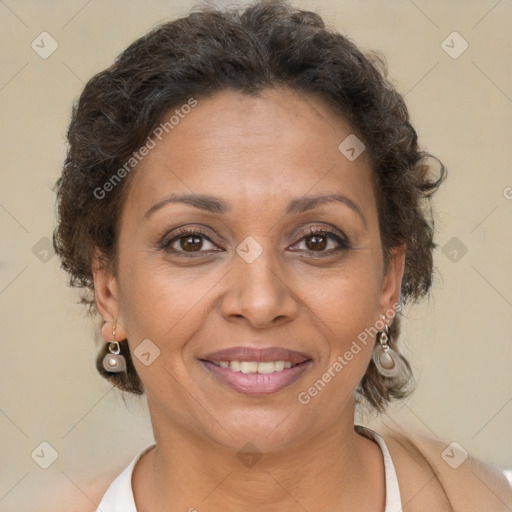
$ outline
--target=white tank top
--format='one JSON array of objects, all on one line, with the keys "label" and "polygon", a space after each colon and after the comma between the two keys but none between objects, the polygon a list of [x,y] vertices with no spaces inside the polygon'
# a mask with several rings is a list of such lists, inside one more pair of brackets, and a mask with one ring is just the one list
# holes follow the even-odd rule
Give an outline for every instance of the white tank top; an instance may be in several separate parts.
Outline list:
[{"label": "white tank top", "polygon": [[[155,445],[151,445],[143,450],[133,458],[131,462],[111,484],[102,499],[96,511],[97,512],[137,512],[135,504],[131,482],[134,467],[140,458],[147,452],[152,449]],[[398,482],[394,466],[388,449],[384,441],[380,435],[367,427],[356,425],[354,427],[358,433],[376,441],[379,445],[383,454],[385,469],[385,481],[386,499],[384,512],[400,512],[402,508]]]}]

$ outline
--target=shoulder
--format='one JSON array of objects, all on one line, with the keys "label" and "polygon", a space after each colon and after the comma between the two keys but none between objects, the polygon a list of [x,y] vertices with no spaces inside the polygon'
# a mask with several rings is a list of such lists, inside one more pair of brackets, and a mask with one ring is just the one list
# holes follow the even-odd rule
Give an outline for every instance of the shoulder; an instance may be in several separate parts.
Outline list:
[{"label": "shoulder", "polygon": [[71,481],[64,477],[61,485],[44,498],[44,502],[40,504],[39,512],[96,512],[99,504],[111,483],[117,477],[121,470],[115,470],[90,479],[86,481]]},{"label": "shoulder", "polygon": [[138,452],[128,463],[120,464],[118,463],[111,467],[106,468],[92,476],[85,478],[79,478],[71,479],[64,474],[59,488],[52,489],[51,494],[41,499],[39,512],[97,512],[98,507],[104,496],[111,485],[119,476],[124,475],[117,483],[122,482],[123,490],[126,488],[126,479],[131,477],[135,463],[139,460],[142,455],[153,448],[156,444],[152,444]]},{"label": "shoulder", "polygon": [[441,511],[448,510],[470,512],[510,512],[512,508],[512,488],[502,472],[497,468],[486,462],[470,455],[457,443],[448,443],[419,434],[388,428],[379,429],[379,433],[386,443],[395,467],[399,484],[404,512],[420,512],[424,510],[432,510],[432,504],[437,506],[433,509]]}]

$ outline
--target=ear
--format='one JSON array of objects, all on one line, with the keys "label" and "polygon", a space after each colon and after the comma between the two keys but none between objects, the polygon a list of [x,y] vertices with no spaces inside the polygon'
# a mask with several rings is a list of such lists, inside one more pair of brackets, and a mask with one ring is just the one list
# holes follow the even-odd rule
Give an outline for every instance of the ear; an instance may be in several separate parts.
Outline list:
[{"label": "ear", "polygon": [[[115,340],[121,340],[126,339],[127,335],[122,323],[119,299],[119,289],[117,279],[112,273],[105,263],[100,252],[95,249],[92,259],[92,269],[94,284],[95,301],[99,313],[107,324],[111,324],[108,328],[104,325],[102,329],[102,334],[104,338],[108,330],[111,331],[115,325],[116,333]],[[106,337],[106,341],[111,341]]]},{"label": "ear", "polygon": [[391,310],[396,313],[397,307],[399,303],[401,290],[402,280],[405,267],[406,245],[403,244],[397,248],[393,249],[386,273],[383,278],[380,301],[381,312],[383,313]]}]

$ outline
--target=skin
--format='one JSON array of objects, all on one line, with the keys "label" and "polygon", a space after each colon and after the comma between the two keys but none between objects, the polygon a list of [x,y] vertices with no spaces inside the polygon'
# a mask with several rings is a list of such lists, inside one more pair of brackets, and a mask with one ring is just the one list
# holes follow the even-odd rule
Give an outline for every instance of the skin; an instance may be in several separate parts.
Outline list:
[{"label": "skin", "polygon": [[[137,508],[142,511],[199,510],[319,511],[328,509],[382,512],[385,501],[383,454],[376,443],[354,432],[354,392],[368,365],[375,342],[374,338],[305,406],[296,398],[325,373],[361,333],[398,302],[404,266],[404,247],[395,252],[388,268],[384,268],[371,170],[365,154],[350,162],[337,148],[354,130],[318,99],[285,88],[268,90],[256,98],[227,90],[202,101],[145,157],[131,178],[121,216],[118,261],[114,275],[93,263],[97,307],[106,322],[102,334],[110,342],[115,321],[117,341],[127,338],[131,352],[147,337],[160,349],[160,356],[148,366],[133,358],[146,392],[156,444],[136,465],[132,482]],[[197,359],[213,351],[240,345],[259,347],[279,346],[307,353],[314,362],[297,382],[271,396],[255,396],[240,394],[215,380]],[[167,204],[145,218],[146,211],[168,194],[205,193],[225,200],[231,207],[230,213],[209,213],[181,203]],[[336,201],[299,214],[284,214],[290,199],[335,192],[348,197],[358,205],[366,221],[347,205]],[[161,239],[182,225],[206,230],[199,251],[187,251],[177,238],[172,245],[181,254],[160,248]],[[321,253],[340,246],[328,236],[326,246],[296,232],[296,228],[335,228],[349,239],[349,246],[323,257]],[[236,247],[251,235],[264,251],[250,264],[237,254]],[[250,441],[264,454],[257,464],[247,468],[236,455]]]}]

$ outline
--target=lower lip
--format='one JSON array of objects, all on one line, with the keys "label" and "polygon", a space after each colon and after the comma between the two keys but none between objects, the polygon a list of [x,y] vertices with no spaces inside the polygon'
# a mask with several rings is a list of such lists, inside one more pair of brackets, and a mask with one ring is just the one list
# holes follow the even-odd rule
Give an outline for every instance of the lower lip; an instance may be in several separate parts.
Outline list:
[{"label": "lower lip", "polygon": [[267,395],[275,393],[287,387],[298,380],[310,365],[312,361],[308,360],[296,365],[291,368],[268,374],[261,374],[255,373],[245,374],[241,372],[236,372],[230,369],[217,366],[211,362],[202,360],[201,362],[207,369],[217,380],[238,392],[249,395]]}]

